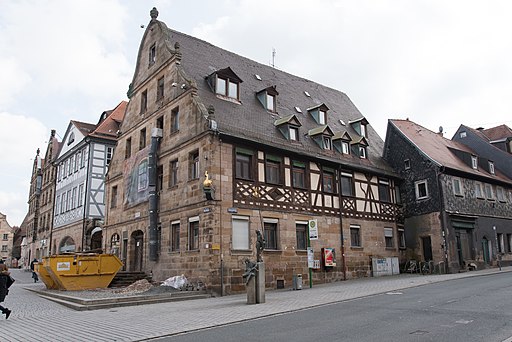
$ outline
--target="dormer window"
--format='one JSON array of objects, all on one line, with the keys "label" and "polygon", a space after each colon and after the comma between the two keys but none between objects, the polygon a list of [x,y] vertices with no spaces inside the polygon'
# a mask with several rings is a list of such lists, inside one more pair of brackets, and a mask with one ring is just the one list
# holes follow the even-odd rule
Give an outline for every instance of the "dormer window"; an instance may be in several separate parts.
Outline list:
[{"label": "dormer window", "polygon": [[277,97],[279,94],[276,89],[276,86],[271,86],[273,87],[268,87],[258,92],[256,95],[259,101],[263,106],[266,110],[275,113],[277,113]]},{"label": "dormer window", "polygon": [[293,141],[299,141],[299,128],[301,124],[298,119],[295,115],[292,115],[287,117],[276,120],[273,124],[276,126],[286,139]]},{"label": "dormer window", "polygon": [[220,96],[229,98],[239,100],[239,95],[240,93],[239,86],[243,81],[234,73],[232,69],[228,67],[224,69],[216,71],[207,77],[208,82],[216,94]]},{"label": "dormer window", "polygon": [[322,125],[326,125],[327,123],[327,112],[329,109],[325,104],[321,104],[314,107],[309,108],[307,109],[310,114],[316,122],[317,124]]},{"label": "dormer window", "polygon": [[361,137],[365,137],[366,138],[368,137],[367,132],[367,125],[369,124],[367,120],[363,117],[360,118],[356,120],[349,121],[349,123],[352,127]]},{"label": "dormer window", "polygon": [[320,127],[313,129],[308,132],[308,134],[322,149],[327,150],[332,150],[332,141],[331,139],[334,135],[332,131],[329,127],[328,125],[325,125]]},{"label": "dormer window", "polygon": [[367,159],[367,151],[365,146],[359,146],[359,155],[361,159]]},{"label": "dormer window", "polygon": [[489,161],[489,170],[490,174],[495,175],[495,171],[494,164],[493,162]]},{"label": "dormer window", "polygon": [[362,137],[357,141],[352,142],[352,151],[354,155],[358,155],[361,159],[366,159],[368,158],[367,149],[368,144],[365,138],[363,137]]},{"label": "dormer window", "polygon": [[478,160],[476,156],[471,156],[472,168],[476,170],[478,167]]},{"label": "dormer window", "polygon": [[345,131],[337,133],[332,137],[332,143],[336,151],[338,151],[338,152],[346,155],[350,154],[350,143],[352,139],[349,134]]}]

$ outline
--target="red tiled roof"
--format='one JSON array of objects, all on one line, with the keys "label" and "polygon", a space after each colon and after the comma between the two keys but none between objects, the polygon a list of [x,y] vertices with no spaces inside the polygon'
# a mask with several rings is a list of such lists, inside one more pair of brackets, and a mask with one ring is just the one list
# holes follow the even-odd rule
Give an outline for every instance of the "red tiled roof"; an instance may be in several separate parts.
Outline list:
[{"label": "red tiled roof", "polygon": [[100,122],[96,128],[91,134],[91,135],[99,137],[110,138],[117,138],[117,132],[124,117],[127,105],[127,101],[123,101],[116,106],[113,110],[103,112],[108,115],[104,120]]},{"label": "red tiled roof", "polygon": [[506,125],[505,126],[504,124],[499,126],[483,130],[482,133],[491,141],[499,140],[508,138],[512,138],[512,129]]}]

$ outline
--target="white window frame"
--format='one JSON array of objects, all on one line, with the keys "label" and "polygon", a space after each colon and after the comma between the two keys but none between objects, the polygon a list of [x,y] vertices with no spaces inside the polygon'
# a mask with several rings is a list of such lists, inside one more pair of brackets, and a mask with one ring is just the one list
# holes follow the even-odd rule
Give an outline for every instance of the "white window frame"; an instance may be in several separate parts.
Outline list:
[{"label": "white window frame", "polygon": [[491,184],[486,183],[484,186],[485,192],[485,198],[489,200],[494,200],[494,192]]},{"label": "white window frame", "polygon": [[342,153],[345,154],[349,155],[350,153],[350,147],[348,142],[344,141],[341,142],[342,148]]},{"label": "white window frame", "polygon": [[250,250],[250,216],[244,216],[232,215],[232,250]]},{"label": "white window frame", "polygon": [[325,125],[326,123],[327,117],[327,112],[322,110],[318,110],[318,123],[321,125]]},{"label": "white window frame", "polygon": [[[429,197],[428,184],[427,180],[420,180],[422,181],[417,181],[414,183],[415,187],[416,200],[420,200],[425,199]],[[425,191],[426,195],[424,196],[420,196],[419,190],[419,186],[422,184],[426,185],[425,186]]]},{"label": "white window frame", "polygon": [[497,186],[496,189],[496,196],[498,201],[502,202],[506,202],[505,193],[503,188],[499,186]]},{"label": "white window frame", "polygon": [[327,150],[331,150],[332,148],[331,138],[328,136],[322,136],[322,141],[323,149]]},{"label": "white window frame", "polygon": [[473,169],[477,170],[478,168],[478,158],[475,156],[471,156],[472,166]]},{"label": "white window frame", "polygon": [[363,159],[367,159],[367,151],[365,146],[359,146],[359,150],[360,158]]},{"label": "white window frame", "polygon": [[489,168],[490,174],[495,175],[495,171],[494,164],[493,162],[489,161]]},{"label": "white window frame", "polygon": [[[386,248],[394,248],[394,239],[393,228],[388,227],[384,227],[384,231],[385,245]],[[387,243],[388,239],[391,239],[391,244],[389,247]]]},{"label": "white window frame", "polygon": [[293,126],[289,126],[289,136],[290,140],[294,141],[298,141],[299,133],[299,129],[297,127]]},{"label": "white window frame", "polygon": [[484,199],[485,197],[484,191],[483,190],[482,183],[480,182],[475,182],[475,197],[480,199]]},{"label": "white window frame", "polygon": [[[452,185],[453,191],[455,196],[463,197],[462,183],[460,179],[461,178],[455,177],[452,180]],[[458,188],[457,190],[457,186],[458,184]]]}]

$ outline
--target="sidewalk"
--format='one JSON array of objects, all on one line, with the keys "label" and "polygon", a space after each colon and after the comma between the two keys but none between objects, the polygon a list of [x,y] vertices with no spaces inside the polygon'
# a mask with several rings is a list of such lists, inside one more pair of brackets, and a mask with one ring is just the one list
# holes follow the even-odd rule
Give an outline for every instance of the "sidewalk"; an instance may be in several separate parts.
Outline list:
[{"label": "sidewalk", "polygon": [[[162,303],[87,311],[74,311],[41,298],[29,291],[25,291],[24,287],[37,287],[41,284],[15,284],[16,298],[20,296],[28,297],[29,302],[25,309],[14,304],[7,298],[6,305],[14,310],[9,320],[0,322],[3,331],[2,338],[6,341],[83,341],[145,341],[164,336],[284,313],[337,302],[405,289],[432,283],[512,271],[512,267],[505,267],[501,270],[493,269],[446,275],[404,275],[375,278],[369,278],[319,285],[314,285],[311,289],[306,285],[300,291],[284,290],[271,290],[266,292],[266,304],[246,305],[246,294],[187,301]],[[48,307],[45,313],[37,314],[32,306],[44,305]]]}]

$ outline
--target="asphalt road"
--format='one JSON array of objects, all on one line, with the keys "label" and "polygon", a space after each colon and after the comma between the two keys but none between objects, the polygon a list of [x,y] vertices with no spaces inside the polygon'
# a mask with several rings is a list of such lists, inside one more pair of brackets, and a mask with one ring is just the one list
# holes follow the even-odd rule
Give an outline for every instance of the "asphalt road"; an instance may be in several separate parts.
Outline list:
[{"label": "asphalt road", "polygon": [[497,274],[448,281],[352,300],[254,320],[158,339],[154,341],[244,341],[309,341],[394,341],[448,341],[452,342],[487,341],[512,341],[512,273],[499,273]]}]

